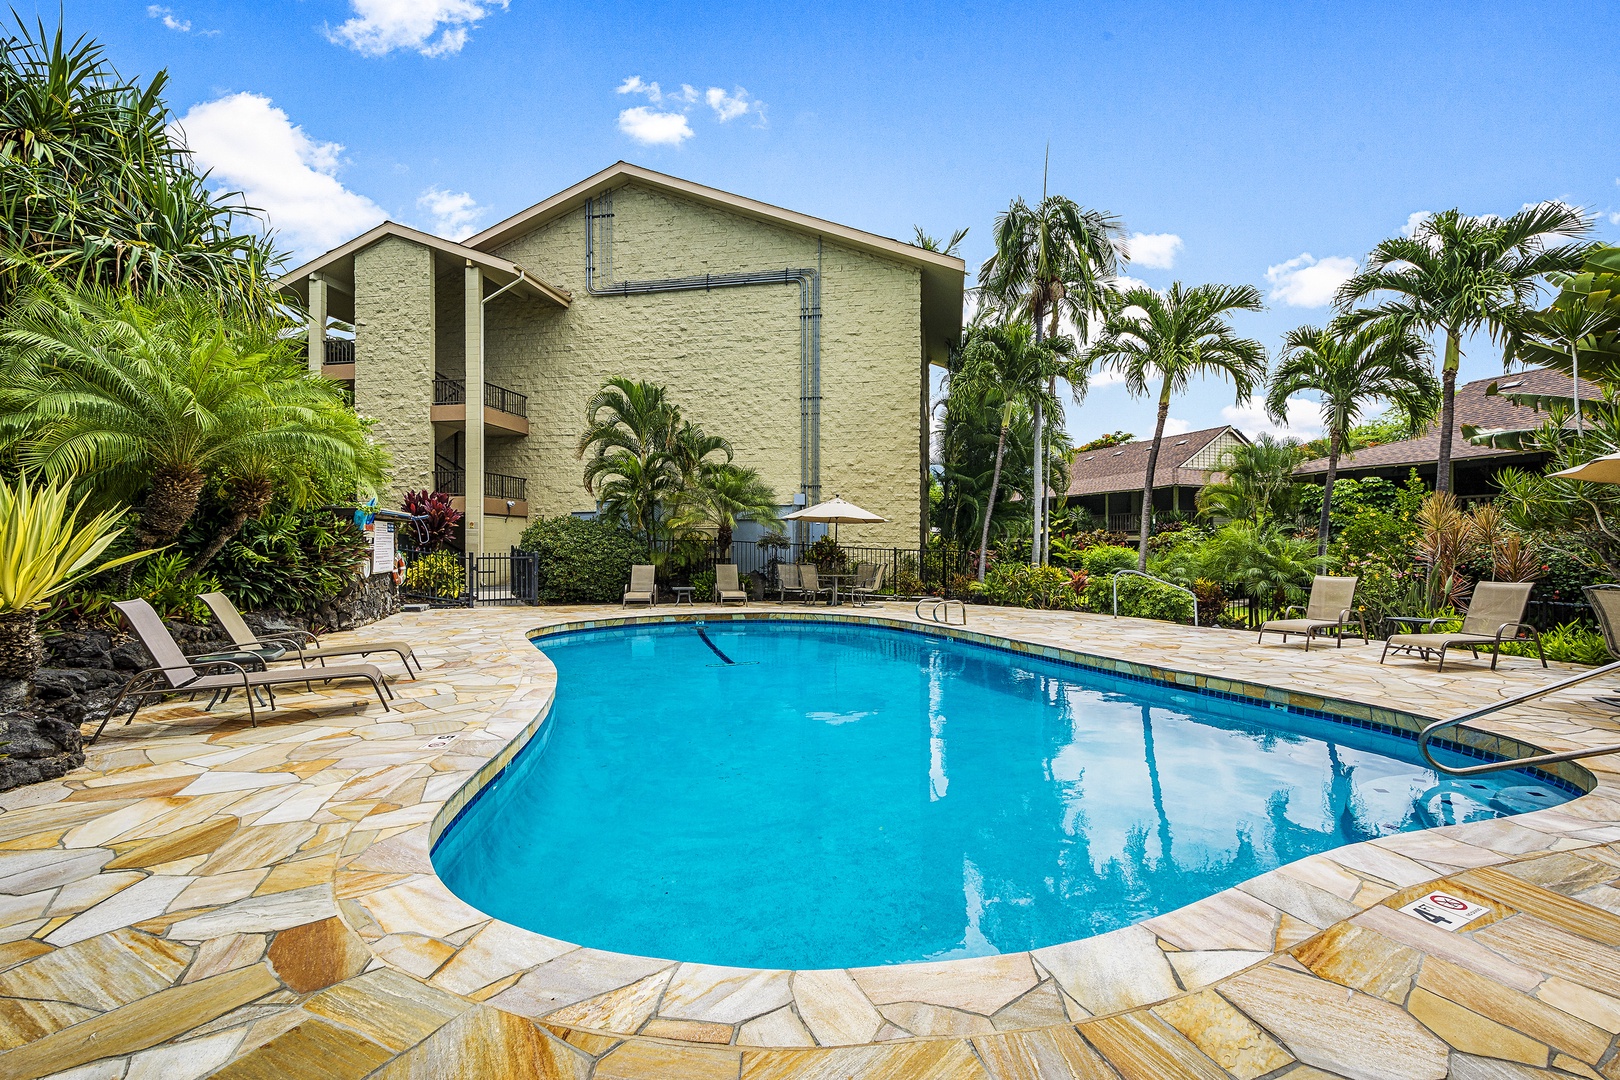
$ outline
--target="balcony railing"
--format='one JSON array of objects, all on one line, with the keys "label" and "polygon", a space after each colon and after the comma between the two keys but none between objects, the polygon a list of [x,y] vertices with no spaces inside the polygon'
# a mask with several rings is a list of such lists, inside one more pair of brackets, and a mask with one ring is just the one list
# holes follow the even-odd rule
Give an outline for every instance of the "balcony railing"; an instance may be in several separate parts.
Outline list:
[{"label": "balcony railing", "polygon": [[[492,383],[484,383],[484,406],[513,415],[527,418],[527,396]],[[466,401],[465,380],[439,376],[434,381],[434,405],[464,405]]]},{"label": "balcony railing", "polygon": [[[490,472],[485,472],[484,477],[484,497],[505,500],[526,501],[526,478]],[[465,469],[437,464],[434,470],[434,486],[436,491],[458,496],[466,496]]]},{"label": "balcony railing", "polygon": [[324,343],[325,349],[323,363],[327,365],[351,365],[355,363],[355,344],[353,339],[328,337]]}]

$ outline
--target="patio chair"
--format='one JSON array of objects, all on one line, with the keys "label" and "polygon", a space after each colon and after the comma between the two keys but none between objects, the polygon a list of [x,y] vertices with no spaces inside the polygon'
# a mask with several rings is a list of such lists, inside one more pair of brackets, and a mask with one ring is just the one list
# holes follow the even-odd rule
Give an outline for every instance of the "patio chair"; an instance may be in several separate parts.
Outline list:
[{"label": "patio chair", "polygon": [[881,564],[862,563],[857,566],[857,574],[851,589],[851,599],[862,606],[869,606],[871,597],[881,589],[884,579],[887,567]]},{"label": "patio chair", "polygon": [[271,709],[276,708],[273,687],[301,684],[312,690],[315,682],[364,679],[371,683],[386,711],[391,711],[387,698],[392,695],[385,673],[371,664],[309,668],[251,671],[233,661],[212,659],[204,660],[185,656],[154,608],[143,598],[113,603],[158,665],[136,673],[116,696],[91,739],[94,743],[127,697],[138,700],[125,725],[132,722],[146,698],[180,694],[193,695],[243,689],[252,726],[257,726],[253,691],[263,688],[269,695]]},{"label": "patio chair", "polygon": [[649,564],[637,564],[632,566],[630,583],[626,586],[623,596],[623,607],[635,602],[645,603],[650,606],[656,606],[656,589],[654,567]]},{"label": "patio chair", "polygon": [[717,602],[721,604],[734,600],[741,603],[746,603],[749,595],[740,586],[737,564],[715,564],[716,577],[715,592]]},{"label": "patio chair", "polygon": [[[1585,585],[1582,590],[1594,612],[1606,646],[1611,655],[1620,660],[1620,585],[1611,584]],[[1595,701],[1608,707],[1620,707],[1620,698],[1610,697],[1597,697]]]},{"label": "patio chair", "polygon": [[[393,652],[399,656],[408,675],[414,680],[422,668],[409,643],[397,640],[368,642],[333,647],[321,645],[317,636],[307,631],[295,630],[260,638],[248,626],[231,600],[221,592],[210,592],[199,597],[210,609],[239,651],[257,653],[266,664],[296,659],[305,667],[310,660],[319,661],[323,667],[326,659],[347,656],[366,656],[375,652]],[[412,671],[411,663],[414,659],[417,671]]]},{"label": "patio chair", "polygon": [[[1318,575],[1314,578],[1309,599],[1302,617],[1267,620],[1259,629],[1258,644],[1266,632],[1280,633],[1285,644],[1289,634],[1299,634],[1305,637],[1305,651],[1309,650],[1311,639],[1321,630],[1334,629],[1338,647],[1342,648],[1343,639],[1352,628],[1352,618],[1360,628],[1359,636],[1364,643],[1368,640],[1364,619],[1352,606],[1358,578]],[[1300,609],[1297,605],[1290,605],[1284,612],[1285,616]]]},{"label": "patio chair", "polygon": [[831,587],[821,585],[819,580],[818,569],[814,564],[806,563],[799,566],[799,592],[807,604],[813,605],[820,594],[831,593]]},{"label": "patio chair", "polygon": [[[1446,649],[1467,647],[1477,660],[1479,646],[1489,646],[1492,650],[1491,669],[1496,670],[1502,642],[1518,639],[1527,632],[1545,669],[1547,664],[1536,629],[1522,621],[1533,583],[1481,582],[1475,586],[1459,631],[1393,634],[1387,638],[1380,664],[1391,651],[1417,653],[1426,661],[1430,652],[1439,652],[1439,670],[1443,670]],[[1450,620],[1453,616],[1420,621],[1432,628],[1434,624]]]},{"label": "patio chair", "polygon": [[777,567],[777,574],[779,590],[779,604],[784,603],[788,593],[799,594],[801,590],[801,576],[799,564],[791,563],[779,563]]}]

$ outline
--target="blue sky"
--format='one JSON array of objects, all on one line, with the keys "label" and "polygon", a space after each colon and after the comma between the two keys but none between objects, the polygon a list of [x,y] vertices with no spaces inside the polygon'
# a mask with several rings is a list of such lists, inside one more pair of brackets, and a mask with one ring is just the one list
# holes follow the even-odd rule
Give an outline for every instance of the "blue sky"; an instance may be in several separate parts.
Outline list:
[{"label": "blue sky", "polygon": [[[1050,190],[1117,214],[1139,239],[1129,274],[1159,288],[1174,280],[1254,283],[1268,296],[1268,311],[1240,319],[1240,328],[1274,350],[1288,328],[1326,319],[1325,296],[1356,259],[1423,211],[1512,212],[1527,203],[1558,198],[1600,213],[1599,236],[1620,240],[1620,114],[1614,109],[1620,8],[1514,5],[1043,5],[676,5],[543,3],[527,0],[390,0],[67,2],[67,29],[99,37],[126,75],[170,71],[169,97],[200,157],[233,186],[248,189],[298,256],[335,245],[384,216],[455,236],[489,224],[621,159],[889,236],[972,228],[962,250],[973,270],[987,254],[991,219],[1014,197],[1040,195],[1042,156],[1051,144]],[[1077,439],[1120,428],[1150,434],[1152,407],[1104,384],[1068,416]],[[1254,431],[1258,410],[1237,411],[1227,386],[1209,382],[1175,402],[1170,415],[1181,430],[1232,421]],[[1500,372],[1497,352],[1480,340],[1463,360],[1466,379]],[[1311,436],[1314,407],[1301,401],[1296,432]],[[36,6],[54,25],[57,3]]]}]

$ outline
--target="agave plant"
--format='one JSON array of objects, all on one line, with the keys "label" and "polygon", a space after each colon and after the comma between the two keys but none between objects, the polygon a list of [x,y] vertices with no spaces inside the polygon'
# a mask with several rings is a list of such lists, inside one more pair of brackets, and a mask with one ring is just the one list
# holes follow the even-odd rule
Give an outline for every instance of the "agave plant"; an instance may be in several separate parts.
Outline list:
[{"label": "agave plant", "polygon": [[0,679],[30,680],[39,663],[40,647],[36,624],[37,613],[50,599],[95,574],[143,557],[147,551],[126,555],[92,566],[121,533],[122,510],[109,510],[82,522],[78,519],[84,500],[71,505],[68,485],[46,484],[37,488],[23,478],[12,485],[0,479]]}]

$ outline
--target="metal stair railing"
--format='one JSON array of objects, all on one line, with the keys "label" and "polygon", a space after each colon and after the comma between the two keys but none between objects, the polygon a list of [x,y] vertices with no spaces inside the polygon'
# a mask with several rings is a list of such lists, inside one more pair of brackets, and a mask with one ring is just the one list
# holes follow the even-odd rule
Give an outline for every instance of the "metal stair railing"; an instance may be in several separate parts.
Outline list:
[{"label": "metal stair railing", "polygon": [[[952,625],[950,614],[953,604],[958,611],[961,619],[959,625],[967,625],[965,604],[961,600],[924,598],[917,602],[915,612],[918,620],[929,620],[946,625]],[[925,615],[922,609],[926,605],[931,605],[929,612]]]},{"label": "metal stair railing", "polygon": [[1429,744],[1436,732],[1451,726],[1463,724],[1545,696],[1604,675],[1620,673],[1620,661],[1615,661],[1501,701],[1496,702],[1450,718],[1433,722],[1422,729],[1418,736],[1419,751],[1430,766],[1447,775],[1466,776],[1509,769],[1530,767],[1620,753],[1620,744],[1554,753],[1549,753],[1471,766],[1448,766],[1437,761],[1429,751]]},{"label": "metal stair railing", "polygon": [[1116,571],[1112,574],[1113,597],[1113,617],[1118,618],[1118,594],[1119,580],[1121,576],[1139,576],[1168,586],[1189,596],[1193,604],[1194,620],[1194,626],[1199,625],[1198,604],[1196,594],[1184,587],[1136,569],[1123,569]]}]

